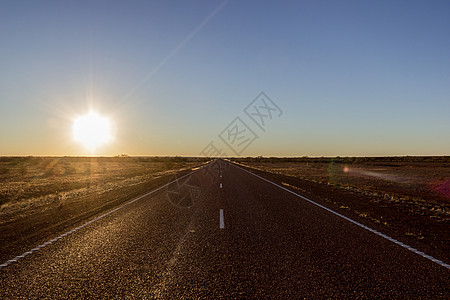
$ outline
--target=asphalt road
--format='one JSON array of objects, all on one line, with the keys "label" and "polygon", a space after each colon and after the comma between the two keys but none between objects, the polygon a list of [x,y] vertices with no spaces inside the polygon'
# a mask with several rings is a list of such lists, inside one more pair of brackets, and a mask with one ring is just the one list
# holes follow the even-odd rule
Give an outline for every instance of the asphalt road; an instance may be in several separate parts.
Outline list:
[{"label": "asphalt road", "polygon": [[[172,184],[125,206],[10,263],[0,269],[0,299],[21,298],[27,299],[42,298],[126,298],[130,299],[155,298],[412,298],[447,298],[450,294],[450,269],[438,264],[273,185],[223,160],[220,160]],[[29,244],[30,250],[38,246]],[[49,241],[56,237],[49,235]]]}]

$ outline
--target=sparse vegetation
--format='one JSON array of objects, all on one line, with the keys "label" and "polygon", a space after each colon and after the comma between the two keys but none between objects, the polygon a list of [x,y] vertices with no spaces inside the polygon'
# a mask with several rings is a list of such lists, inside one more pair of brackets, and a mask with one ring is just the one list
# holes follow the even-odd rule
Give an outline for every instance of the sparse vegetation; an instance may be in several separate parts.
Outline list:
[{"label": "sparse vegetation", "polygon": [[417,214],[422,215],[425,211],[434,218],[450,221],[450,156],[441,156],[419,157],[414,156],[396,157],[328,157],[311,158],[307,157],[291,158],[281,158],[271,157],[258,157],[234,158],[234,161],[262,170],[294,177],[313,182],[327,185],[369,198],[376,202],[406,206]]},{"label": "sparse vegetation", "polygon": [[98,195],[109,191],[139,184],[170,172],[195,165],[207,159],[202,159],[183,157],[131,157],[122,155],[118,157],[0,157],[0,216],[5,213],[9,214],[32,207],[44,206],[59,201],[69,201],[75,198],[88,195]]},{"label": "sparse vegetation", "polygon": [[242,162],[278,163],[332,163],[330,162],[339,163],[345,163],[349,164],[356,163],[388,163],[389,166],[393,166],[390,163],[438,163],[450,163],[450,156],[398,156],[376,157],[339,157],[341,156],[333,157],[310,157],[306,156],[300,157],[268,157],[259,156],[253,157],[232,158],[232,160]]}]

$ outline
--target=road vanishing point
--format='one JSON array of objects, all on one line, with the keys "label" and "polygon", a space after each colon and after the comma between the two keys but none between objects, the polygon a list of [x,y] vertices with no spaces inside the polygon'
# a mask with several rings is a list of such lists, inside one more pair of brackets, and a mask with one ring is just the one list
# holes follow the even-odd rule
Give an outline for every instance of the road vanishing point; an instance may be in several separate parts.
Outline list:
[{"label": "road vanishing point", "polygon": [[25,245],[30,250],[0,262],[0,299],[22,299],[53,298],[76,299],[94,298],[111,299],[162,299],[271,298],[291,299],[308,298],[416,298],[444,299],[450,296],[450,270],[448,264],[348,218],[287,188],[270,181],[226,160],[219,159],[162,187],[103,214],[88,222],[61,234],[50,232],[46,243]]}]

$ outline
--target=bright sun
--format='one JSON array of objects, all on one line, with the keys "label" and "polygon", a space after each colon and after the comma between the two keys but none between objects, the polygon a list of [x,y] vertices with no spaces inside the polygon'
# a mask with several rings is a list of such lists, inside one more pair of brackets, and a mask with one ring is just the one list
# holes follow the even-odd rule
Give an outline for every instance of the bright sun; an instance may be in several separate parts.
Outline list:
[{"label": "bright sun", "polygon": [[74,121],[72,129],[75,140],[83,144],[87,148],[91,151],[95,151],[96,148],[109,141],[112,139],[111,130],[111,126],[110,121],[106,118],[101,116],[94,112],[90,112],[89,114],[79,117]]}]

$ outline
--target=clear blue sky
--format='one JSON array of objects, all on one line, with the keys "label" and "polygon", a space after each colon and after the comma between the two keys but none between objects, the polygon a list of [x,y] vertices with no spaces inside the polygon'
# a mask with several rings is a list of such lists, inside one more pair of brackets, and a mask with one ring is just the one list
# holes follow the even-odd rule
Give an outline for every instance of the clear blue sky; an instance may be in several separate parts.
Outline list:
[{"label": "clear blue sky", "polygon": [[[73,119],[94,109],[114,123],[115,141],[97,149],[98,155],[197,155],[211,141],[229,154],[233,154],[218,136],[238,115],[259,137],[241,155],[287,156],[420,155],[450,155],[450,1],[228,1],[119,1],[18,1],[0,1],[0,155],[85,155],[87,150],[73,140],[71,129]],[[282,115],[271,120],[264,133],[242,111],[262,90],[284,111]]]}]

